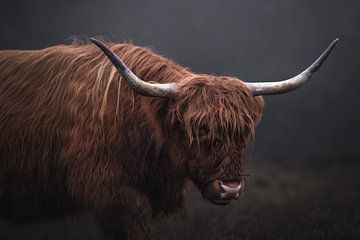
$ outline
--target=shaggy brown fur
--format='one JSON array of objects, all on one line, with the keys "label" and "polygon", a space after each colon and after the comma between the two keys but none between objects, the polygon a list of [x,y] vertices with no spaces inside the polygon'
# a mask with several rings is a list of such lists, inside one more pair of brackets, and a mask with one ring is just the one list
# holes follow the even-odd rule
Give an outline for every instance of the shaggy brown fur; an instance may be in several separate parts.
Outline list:
[{"label": "shaggy brown fur", "polygon": [[[136,214],[147,221],[149,215],[170,214],[183,209],[183,198],[186,179],[191,179],[203,192],[206,184],[215,179],[233,179],[241,176],[243,167],[242,152],[253,138],[256,123],[260,120],[263,104],[261,96],[254,98],[242,82],[234,78],[203,75],[197,75],[146,48],[125,44],[108,44],[137,76],[146,81],[164,82],[178,82],[181,86],[180,91],[174,99],[152,98],[140,96],[127,86],[110,62],[95,45],[63,45],[35,51],[0,51],[0,216],[10,219],[34,219],[42,214],[46,216],[82,208],[89,209],[97,213],[106,226],[119,224],[121,229],[111,226],[109,231],[127,238],[146,239],[149,235],[149,222],[139,224],[141,229],[136,229],[125,219],[117,221],[110,217],[115,209],[119,209],[119,215]],[[141,232],[135,236],[134,231]]]}]

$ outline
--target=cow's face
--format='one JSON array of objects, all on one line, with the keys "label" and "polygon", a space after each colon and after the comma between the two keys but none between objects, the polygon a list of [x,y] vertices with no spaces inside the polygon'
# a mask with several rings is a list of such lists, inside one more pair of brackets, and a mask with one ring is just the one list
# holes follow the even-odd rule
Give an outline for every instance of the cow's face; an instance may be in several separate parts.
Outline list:
[{"label": "cow's face", "polygon": [[[179,82],[153,83],[145,82],[137,76],[120,60],[116,54],[103,43],[95,39],[91,39],[105,54],[112,62],[129,86],[142,95],[153,97],[169,98],[165,105],[169,103],[168,114],[166,123],[170,122],[173,127],[164,131],[171,131],[171,138],[168,139],[172,156],[185,161],[189,172],[189,176],[202,191],[204,196],[211,201],[218,204],[227,204],[233,199],[238,197],[244,186],[243,173],[243,162],[242,155],[246,147],[253,138],[256,124],[260,118],[263,104],[261,97],[253,96],[280,94],[295,90],[307,81],[321,66],[337,43],[339,39],[335,39],[313,64],[299,74],[287,80],[272,82],[246,83],[233,78],[225,77],[216,77],[204,75],[194,75],[183,70],[182,74],[189,73],[188,77]],[[168,64],[175,67],[161,76],[173,76],[172,71],[180,71],[173,63],[166,61],[164,65],[160,64],[162,68]],[[154,104],[154,109],[159,109],[159,105]],[[157,117],[162,118],[164,112],[160,111],[162,113]],[[159,131],[153,133],[160,136]]]},{"label": "cow's face", "polygon": [[240,80],[227,77],[216,77],[204,75],[197,75],[185,80],[178,94],[170,108],[170,113],[172,120],[178,128],[174,143],[176,154],[186,156],[186,165],[189,173],[189,177],[201,191],[205,198],[216,204],[224,205],[239,197],[244,187],[244,165],[243,154],[246,147],[253,139],[255,127],[259,120],[262,112],[263,102],[261,97],[254,97]]}]

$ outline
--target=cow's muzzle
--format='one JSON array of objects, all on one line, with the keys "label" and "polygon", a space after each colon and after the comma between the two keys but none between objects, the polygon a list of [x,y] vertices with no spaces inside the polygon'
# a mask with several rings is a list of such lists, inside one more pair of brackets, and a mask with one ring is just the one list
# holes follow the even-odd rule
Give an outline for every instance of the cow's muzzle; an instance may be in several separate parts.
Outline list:
[{"label": "cow's muzzle", "polygon": [[242,180],[234,180],[228,181],[218,180],[214,180],[207,186],[204,192],[204,196],[211,202],[218,205],[225,205],[229,204],[232,200],[236,200],[240,197],[243,190],[244,185],[244,181]]}]

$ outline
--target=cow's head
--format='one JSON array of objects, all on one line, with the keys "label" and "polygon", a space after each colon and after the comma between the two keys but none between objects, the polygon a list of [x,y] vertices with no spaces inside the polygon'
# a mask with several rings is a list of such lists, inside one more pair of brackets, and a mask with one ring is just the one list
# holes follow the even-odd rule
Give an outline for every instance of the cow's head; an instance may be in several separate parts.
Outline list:
[{"label": "cow's head", "polygon": [[96,39],[91,40],[104,52],[121,74],[128,85],[141,95],[153,97],[171,98],[167,113],[167,120],[172,123],[173,128],[172,141],[173,154],[183,156],[189,173],[189,177],[201,191],[205,198],[218,205],[225,205],[238,198],[244,188],[244,162],[243,157],[244,151],[254,137],[255,128],[261,117],[263,105],[262,95],[280,94],[291,91],[299,87],[317,71],[339,40],[336,38],[314,63],[300,74],[287,80],[272,82],[248,83],[232,77],[220,77],[207,75],[191,74],[176,83],[148,83],[139,78],[108,48]]}]

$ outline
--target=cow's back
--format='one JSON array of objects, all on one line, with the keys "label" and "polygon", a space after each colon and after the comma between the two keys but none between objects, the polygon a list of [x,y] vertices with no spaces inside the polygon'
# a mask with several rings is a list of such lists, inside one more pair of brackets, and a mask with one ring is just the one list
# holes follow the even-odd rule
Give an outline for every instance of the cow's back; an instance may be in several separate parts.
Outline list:
[{"label": "cow's back", "polygon": [[[75,199],[77,203],[97,205],[111,200],[112,195],[102,193],[105,189],[115,193],[122,175],[137,179],[145,179],[150,165],[154,162],[151,158],[156,156],[150,123],[140,105],[142,101],[148,100],[135,95],[133,90],[121,82],[121,78],[112,64],[94,45],[62,45],[35,51],[0,51],[0,215],[16,212],[21,214],[22,210],[19,206],[36,211],[37,207],[44,209],[73,208],[67,203]],[[126,44],[111,45],[115,51],[139,77],[146,81],[167,82],[175,82],[182,77],[189,74],[187,70],[167,59],[154,53],[148,49]],[[143,139],[148,139],[149,145],[142,144]]]},{"label": "cow's back", "polygon": [[[0,51],[0,215],[4,217],[34,215],[32,211],[39,211],[39,209],[53,211],[58,208],[69,207],[66,182],[66,175],[65,168],[59,162],[60,155],[64,149],[68,131],[74,126],[77,104],[81,105],[81,97],[74,101],[74,96],[69,87],[72,83],[71,72],[71,63],[75,63],[77,57],[67,47],[63,46],[36,51]],[[69,108],[70,104],[73,109]]]},{"label": "cow's back", "polygon": [[61,144],[61,136],[64,134],[58,131],[66,129],[69,111],[68,106],[73,97],[69,91],[70,77],[60,77],[61,74],[66,74],[62,68],[66,65],[66,61],[71,61],[71,56],[65,57],[63,52],[59,49],[54,48],[53,50],[46,49],[37,51],[0,51],[0,136],[0,164],[13,165],[17,167],[17,171],[27,170],[28,165],[35,164],[39,164],[42,158],[47,159],[56,155],[58,149]]}]

